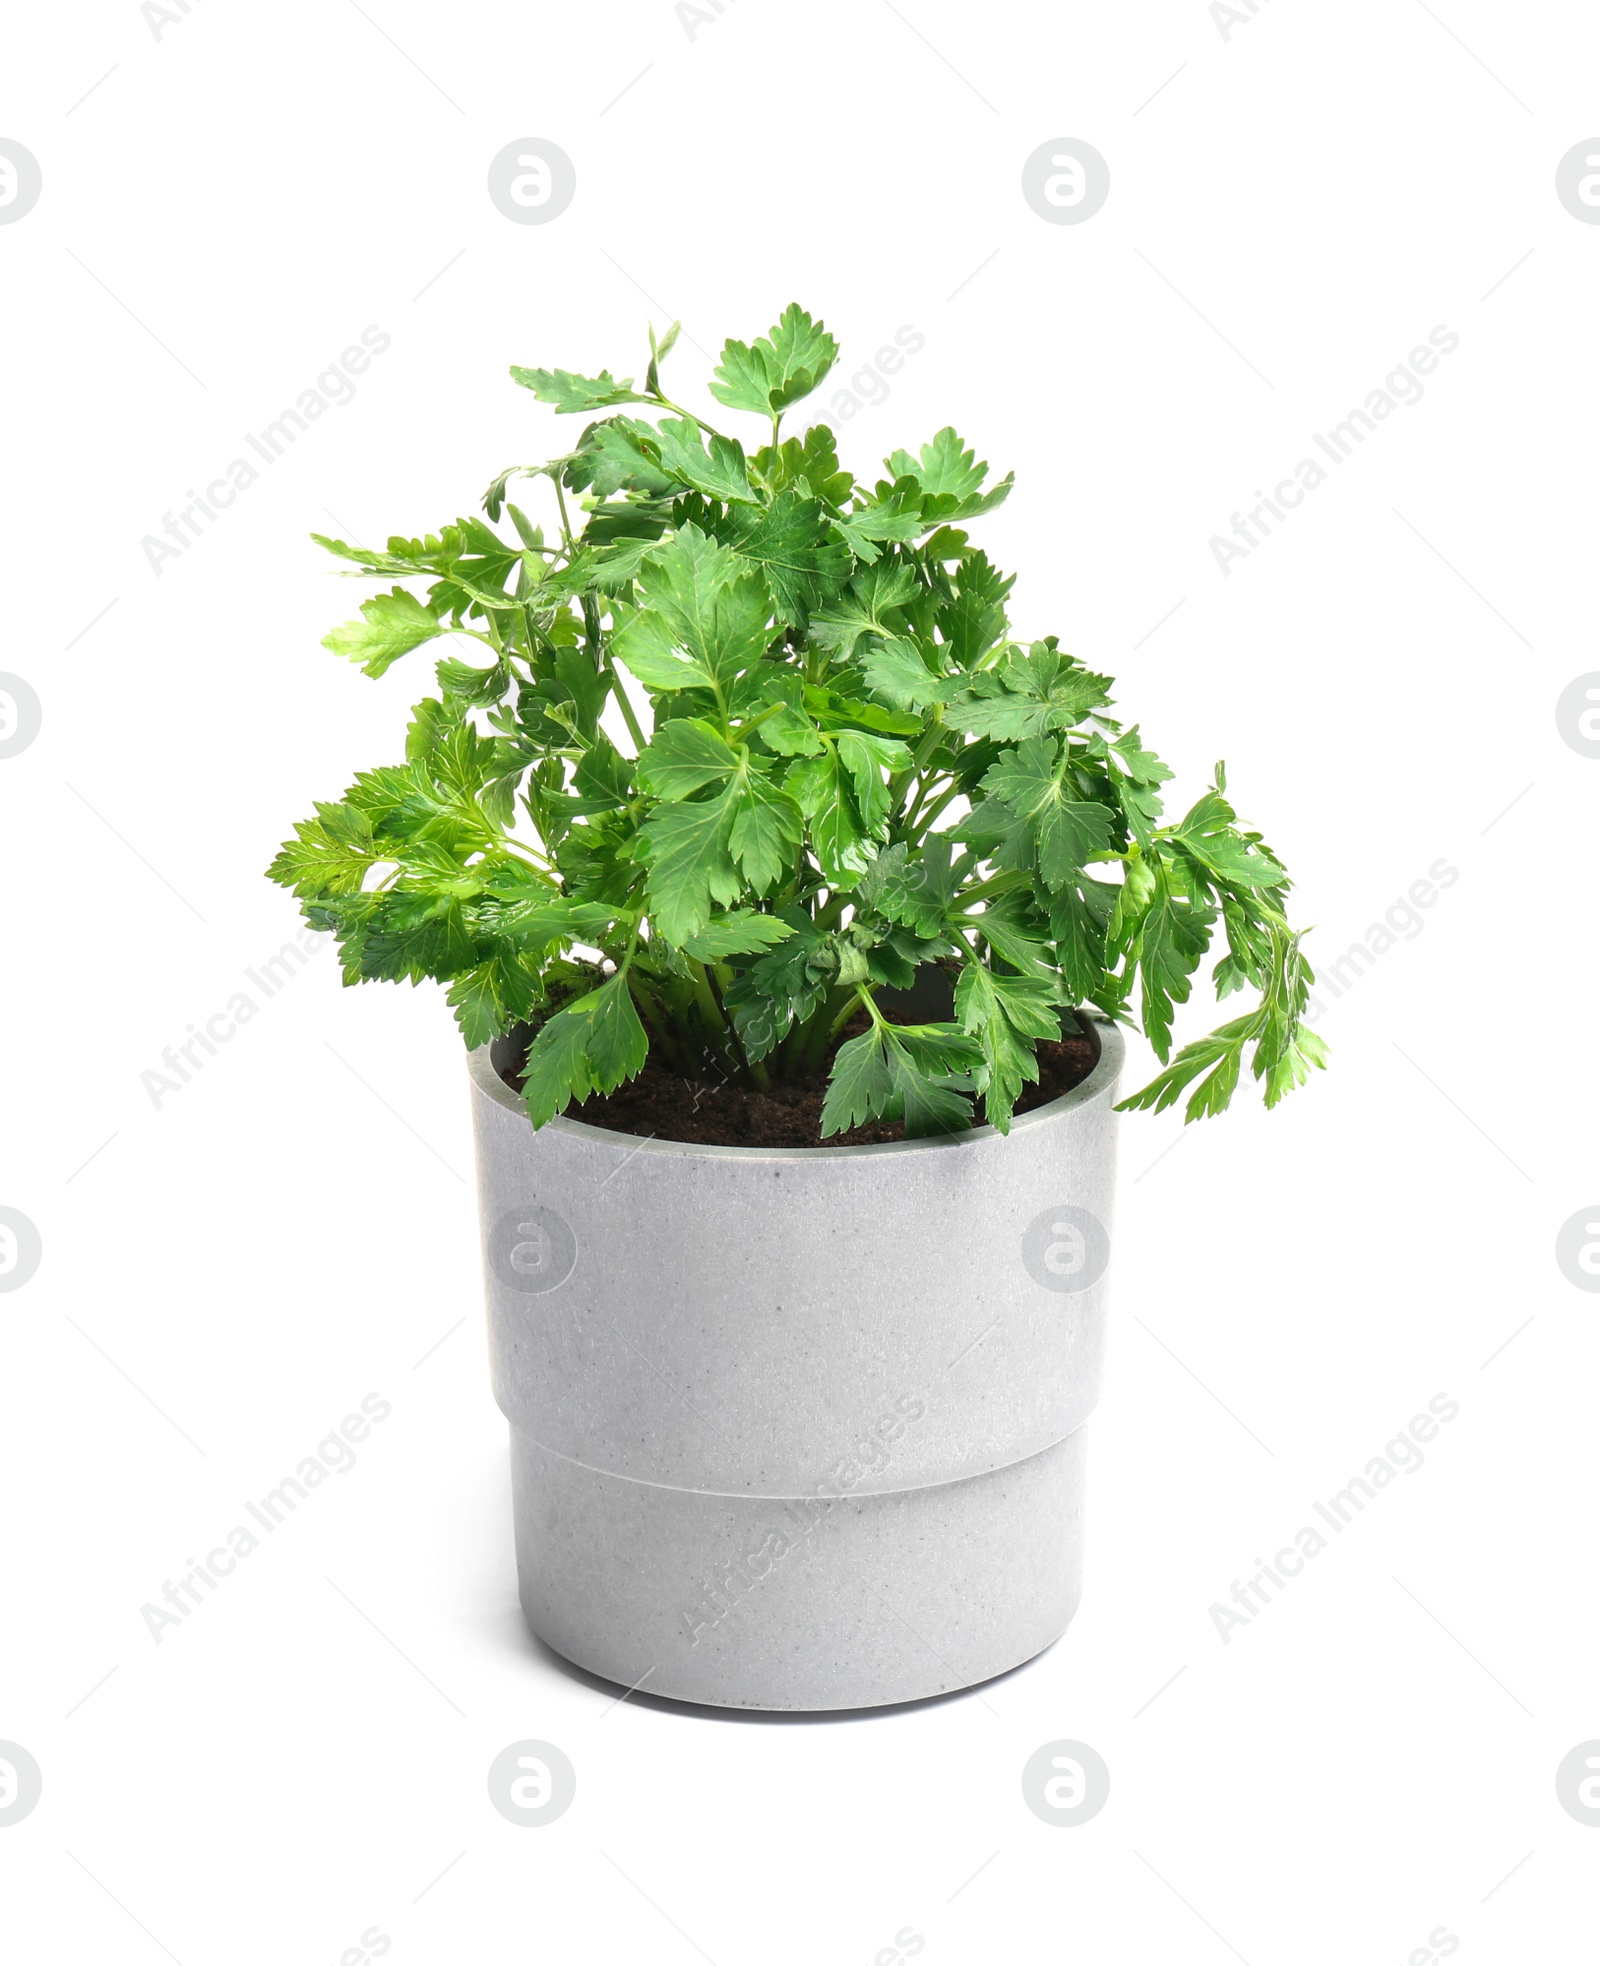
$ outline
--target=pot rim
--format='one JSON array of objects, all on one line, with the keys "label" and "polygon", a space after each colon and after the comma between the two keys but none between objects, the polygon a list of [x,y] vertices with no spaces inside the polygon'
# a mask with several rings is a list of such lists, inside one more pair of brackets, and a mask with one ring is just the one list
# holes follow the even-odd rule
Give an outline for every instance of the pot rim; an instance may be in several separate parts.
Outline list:
[{"label": "pot rim", "polygon": [[[956,1134],[885,1142],[827,1147],[751,1147],[675,1141],[653,1136],[637,1136],[556,1115],[541,1130],[619,1146],[626,1142],[630,1151],[770,1163],[801,1162],[957,1149],[1004,1138],[991,1124],[981,1124]],[[1076,1011],[1079,1021],[1098,1040],[1099,1056],[1090,1074],[1069,1092],[1012,1120],[1012,1133],[1041,1124],[1097,1098],[1115,1082],[1124,1064],[1126,1045],[1118,1025],[1081,1006]],[[521,1099],[500,1076],[492,1061],[492,1043],[468,1051],[468,1070],[475,1087],[503,1108],[527,1119]]]}]

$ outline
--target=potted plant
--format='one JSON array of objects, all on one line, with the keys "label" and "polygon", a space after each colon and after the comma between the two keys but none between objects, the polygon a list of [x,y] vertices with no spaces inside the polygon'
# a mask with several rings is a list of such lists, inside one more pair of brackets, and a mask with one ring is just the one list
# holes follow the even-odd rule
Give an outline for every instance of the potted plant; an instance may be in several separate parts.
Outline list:
[{"label": "potted plant", "polygon": [[[766,337],[725,344],[710,395],[759,421],[753,447],[665,395],[660,370],[678,332],[652,338],[644,382],[514,367],[537,400],[586,421],[563,456],[500,473],[475,516],[374,551],[318,537],[359,573],[394,583],[326,641],[375,676],[423,645],[455,637],[407,730],[404,761],[374,768],[298,828],[270,869],[342,950],[344,980],[442,981],[469,1050],[495,1394],[511,1424],[519,1574],[528,1624],[558,1652],[616,1683],[704,1704],[816,1710],[906,1701],[982,1680],[1035,1654],[1062,1632],[1079,1599],[1084,1428],[1100,1380],[1116,1110],[1186,1103],[1190,1120],[1226,1107],[1247,1058],[1270,1106],[1324,1059],[1302,1019],[1310,974],[1283,909],[1286,871],[1228,804],[1223,773],[1179,821],[1162,822],[1163,763],[1111,713],[1110,682],[1046,639],[1012,639],[1003,576],[966,530],[1010,492],[949,428],[860,485],[823,424],[785,436],[784,414],[821,384],[838,352],[824,325],[793,305]],[[1256,1007],[1171,1057],[1173,1016],[1219,928],[1218,996],[1249,987]],[[1165,1069],[1116,1108],[1122,1025],[1138,1022]],[[522,477],[551,505],[541,525],[509,495]]]}]

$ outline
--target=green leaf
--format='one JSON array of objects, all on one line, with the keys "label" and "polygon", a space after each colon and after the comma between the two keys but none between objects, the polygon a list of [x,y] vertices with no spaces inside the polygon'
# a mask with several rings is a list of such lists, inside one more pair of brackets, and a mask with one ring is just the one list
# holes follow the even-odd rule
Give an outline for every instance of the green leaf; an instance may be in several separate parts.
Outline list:
[{"label": "green leaf", "polygon": [[509,666],[501,661],[484,668],[477,668],[448,655],[437,662],[435,671],[437,679],[446,696],[461,697],[469,707],[480,707],[499,702],[505,694],[510,682]]},{"label": "green leaf", "polygon": [[1034,1047],[1036,1040],[1059,1038],[1061,1028],[1055,988],[1048,976],[1011,976],[993,971],[981,963],[970,960],[963,968],[956,990],[955,1009],[963,1030],[981,1043],[984,1064],[977,1074],[977,1085],[985,1100],[985,1117],[1002,1132],[1007,1132],[1023,1084],[1037,1082],[1039,1073]]},{"label": "green leaf", "polygon": [[458,1024],[467,1045],[473,1049],[490,1042],[501,1032],[501,1012],[488,965],[482,965],[452,982],[447,993],[447,1000],[455,1010]]},{"label": "green leaf", "polygon": [[593,1088],[586,1059],[591,1017],[574,1008],[559,1012],[545,1022],[530,1048],[524,1071],[522,1095],[533,1126],[537,1129],[564,1110],[572,1100],[585,1098]]},{"label": "green leaf", "polygon": [[577,491],[589,490],[604,500],[625,489],[651,497],[673,492],[676,481],[661,468],[654,452],[658,437],[653,426],[639,420],[620,417],[589,425],[566,463],[562,475],[568,487]]},{"label": "green leaf", "polygon": [[1264,1082],[1264,1102],[1270,1108],[1327,1062],[1327,1046],[1300,1021],[1307,1006],[1311,972],[1300,951],[1299,939],[1278,916],[1265,924],[1271,954],[1264,968],[1262,1000],[1254,1012],[1183,1048],[1169,1066],[1141,1091],[1122,1102],[1122,1107],[1164,1110],[1192,1083],[1199,1081],[1186,1106],[1186,1123],[1222,1112],[1237,1085],[1244,1048],[1253,1043],[1252,1074]]},{"label": "green leaf", "polygon": [[857,912],[870,911],[913,929],[921,938],[940,938],[946,930],[960,880],[960,869],[952,865],[950,834],[928,835],[918,856],[912,860],[907,842],[899,841],[874,856],[856,891]]},{"label": "green leaf", "polygon": [[1215,989],[1219,1001],[1248,984],[1266,988],[1274,941],[1269,918],[1259,911],[1254,895],[1241,896],[1224,888],[1221,893],[1221,908],[1228,950],[1212,971]]},{"label": "green leaf", "polygon": [[1071,1000],[1079,1002],[1097,1001],[1104,986],[1107,958],[1107,926],[1119,892],[1115,886],[1083,877],[1052,890],[1050,898],[1050,920],[1063,987]]},{"label": "green leaf", "polygon": [[947,426],[936,434],[931,443],[922,446],[920,458],[914,459],[902,448],[885,460],[885,467],[896,481],[907,476],[917,479],[925,491],[934,495],[947,494],[960,499],[980,488],[987,473],[987,465],[976,464],[974,452],[966,448],[952,427]]},{"label": "green leaf", "polygon": [[578,943],[597,948],[624,911],[608,905],[576,899],[542,883],[531,891],[508,884],[502,889],[493,888],[474,912],[473,925],[480,932],[529,955],[541,955],[553,946]]},{"label": "green leaf", "polygon": [[1134,726],[1117,738],[1111,748],[1131,779],[1142,785],[1154,786],[1172,779],[1173,774],[1157,755],[1143,748],[1138,726]]},{"label": "green leaf", "polygon": [[1109,678],[1096,675],[1057,650],[1052,640],[1034,644],[1026,654],[1014,649],[1000,670],[980,673],[949,709],[949,722],[977,736],[1010,742],[1039,736],[1080,723],[1089,711],[1110,703]]},{"label": "green leaf", "polygon": [[1004,637],[1007,626],[1005,604],[1016,577],[1002,575],[982,552],[969,552],[961,559],[949,597],[941,599],[936,618],[950,657],[959,668],[969,670]]},{"label": "green leaf", "polygon": [[638,1073],[645,1061],[649,1042],[629,991],[626,974],[620,972],[584,1001],[592,1005],[592,1030],[587,1046],[589,1069],[597,1091],[607,1093]]},{"label": "green leaf", "polygon": [[1194,972],[1205,955],[1216,914],[1191,887],[1180,865],[1164,859],[1156,865],[1153,895],[1139,926],[1136,950],[1141,984],[1142,1027],[1163,1064],[1169,1055],[1174,1006],[1188,1001]]},{"label": "green leaf", "polygon": [[1260,835],[1240,833],[1233,824],[1236,816],[1232,807],[1218,791],[1206,792],[1174,830],[1170,836],[1206,870],[1228,886],[1246,889],[1271,889],[1285,885],[1288,874],[1260,844]]},{"label": "green leaf", "polygon": [[943,1136],[969,1130],[973,1123],[971,1095],[957,1087],[944,1085],[920,1075],[907,1065],[897,1068],[897,1089],[901,1116],[908,1138]]},{"label": "green leaf", "polygon": [[1186,1107],[1186,1122],[1219,1113],[1227,1106],[1238,1081],[1245,1044],[1258,1026],[1258,1017],[1254,1014],[1221,1027],[1217,1032],[1183,1047],[1168,1066],[1141,1090],[1120,1102],[1117,1110],[1152,1110],[1159,1113],[1173,1105],[1196,1079],[1207,1073]]},{"label": "green leaf", "polygon": [[684,952],[702,962],[722,961],[728,957],[763,953],[796,935],[794,926],[778,917],[749,910],[738,910],[714,917],[701,932],[689,939]]},{"label": "green leaf", "polygon": [[858,500],[851,511],[836,518],[835,524],[857,558],[868,563],[877,562],[882,544],[911,541],[921,535],[936,521],[924,519],[921,492],[915,480],[908,480],[884,492],[884,496],[871,500]]},{"label": "green leaf", "polygon": [[429,977],[451,979],[473,965],[478,955],[465,901],[457,895],[420,892],[393,892],[367,897],[373,905],[364,922],[360,947],[360,972],[364,979],[419,982]]},{"label": "green leaf", "polygon": [[924,728],[922,719],[828,689],[807,685],[802,693],[804,706],[822,727],[829,730],[860,728],[897,736],[920,736]]},{"label": "green leaf", "polygon": [[373,841],[370,816],[343,804],[317,803],[315,819],[296,823],[294,840],[285,843],[267,871],[269,877],[304,899],[357,893],[378,857]]},{"label": "green leaf", "polygon": [[891,637],[902,633],[901,610],[922,591],[915,567],[900,560],[885,557],[858,573],[850,582],[846,591],[812,614],[808,629],[812,639],[844,661],[851,660],[863,635]]},{"label": "green leaf", "polygon": [[[379,551],[352,545],[314,532],[310,535],[315,543],[334,555],[353,562],[366,571],[394,575],[410,575],[430,569],[426,564],[419,567],[419,557],[426,562],[427,555]],[[435,556],[443,553],[442,541],[432,539],[425,543],[435,550]],[[424,543],[390,540],[391,547],[409,545],[420,546]]]},{"label": "green leaf", "polygon": [[766,509],[736,508],[714,522],[715,535],[744,559],[756,563],[764,575],[781,619],[793,625],[805,620],[812,604],[838,588],[850,572],[849,550],[831,536],[832,528],[818,501],[785,490]]},{"label": "green leaf", "polygon": [[627,804],[633,794],[633,766],[619,754],[608,738],[601,734],[596,737],[577,765],[574,783],[585,812],[611,810]]},{"label": "green leaf", "polygon": [[641,830],[641,845],[649,868],[648,891],[652,916],[666,940],[680,947],[706,927],[711,918],[713,903],[726,907],[738,898],[742,883],[733,860],[730,843],[735,814],[732,789],[710,800],[690,800],[660,806]]},{"label": "green leaf", "polygon": [[613,638],[613,649],[647,688],[670,689],[717,683],[725,690],[764,654],[770,634],[771,601],[760,575],[749,563],[690,524],[685,524],[671,539],[648,555],[641,566],[638,583],[644,606]]},{"label": "green leaf", "polygon": [[509,371],[512,379],[563,414],[586,412],[606,406],[648,400],[633,391],[630,379],[615,381],[605,369],[598,377],[590,378],[562,370],[535,369],[512,365]]},{"label": "green leaf", "polygon": [[759,741],[772,751],[784,757],[820,755],[825,747],[813,726],[799,709],[788,703],[781,703],[774,714],[761,723],[756,735]]},{"label": "green leaf", "polygon": [[361,604],[362,620],[343,623],[324,638],[322,646],[360,665],[369,676],[380,677],[394,661],[423,643],[446,632],[445,624],[409,592],[396,586],[390,593],[377,595]]},{"label": "green leaf", "polygon": [[489,1042],[531,1014],[539,1001],[538,972],[517,954],[499,953],[459,976],[450,984],[446,994],[466,1044],[473,1048]]},{"label": "green leaf", "polygon": [[581,1102],[595,1092],[608,1094],[643,1068],[649,1043],[631,998],[625,974],[620,973],[549,1019],[540,1030],[529,1052],[524,1077],[523,1098],[536,1129],[575,1101]]},{"label": "green leaf", "polygon": [[667,693],[693,688],[712,690],[717,686],[709,669],[680,652],[677,634],[669,621],[659,613],[640,611],[623,615],[611,638],[612,652],[649,691]]},{"label": "green leaf", "polygon": [[821,1117],[824,1137],[873,1120],[903,1122],[908,1138],[964,1131],[972,1124],[968,1073],[983,1060],[979,1047],[956,1025],[892,1026],[876,1020],[868,1031],[838,1048]]},{"label": "green leaf", "polygon": [[869,863],[865,831],[856,809],[850,772],[834,747],[821,757],[802,759],[791,768],[785,783],[807,819],[812,848],[827,885],[840,893],[854,888]]},{"label": "green leaf", "polygon": [[[1270,1110],[1291,1090],[1303,1085],[1309,1078],[1311,1070],[1325,1068],[1328,1055],[1327,1046],[1319,1035],[1297,1023],[1287,1036],[1276,1057],[1271,1059],[1265,1072],[1264,1102]],[[1261,1056],[1259,1047],[1255,1063],[1260,1077]]]},{"label": "green leaf", "polygon": [[481,502],[491,522],[498,522],[505,507],[507,489],[511,478],[520,475],[543,475],[545,467],[523,466],[511,466],[498,473],[484,492]]},{"label": "green leaf", "polygon": [[625,538],[615,547],[587,558],[584,565],[595,586],[608,596],[626,591],[637,577],[644,556],[652,549],[656,535]]},{"label": "green leaf", "polygon": [[776,450],[768,444],[757,452],[752,462],[754,471],[774,494],[789,489],[808,491],[828,505],[838,507],[850,496],[855,484],[851,472],[840,469],[834,434],[826,425],[814,425],[805,432],[803,439],[787,438]]},{"label": "green leaf", "polygon": [[838,744],[840,762],[849,773],[864,831],[868,837],[876,837],[881,833],[889,811],[889,790],[883,774],[908,771],[913,763],[912,755],[905,745],[896,739],[856,730],[846,730],[839,733]]},{"label": "green leaf", "polygon": [[951,831],[954,839],[970,845],[976,854],[991,861],[997,870],[1036,873],[1037,857],[1033,824],[996,799],[980,799]]},{"label": "green leaf", "polygon": [[662,724],[638,761],[642,779],[648,790],[668,801],[682,800],[709,784],[725,784],[740,768],[739,758],[717,731],[703,720],[677,718]]},{"label": "green leaf", "polygon": [[980,913],[966,915],[965,921],[980,932],[999,956],[1021,974],[1032,977],[1047,974],[1055,967],[1046,937],[1047,931],[1030,906],[1032,897],[1019,894],[1009,894],[990,901]]},{"label": "green leaf", "polygon": [[768,893],[791,869],[805,832],[801,811],[788,791],[750,770],[732,790],[735,814],[729,842],[732,854],[756,894]]},{"label": "green leaf", "polygon": [[794,931],[774,952],[757,958],[723,993],[747,1056],[754,1061],[768,1056],[797,1020],[809,1018],[820,1005],[837,969],[837,957],[831,938],[820,933],[803,910],[791,908],[780,916]]},{"label": "green leaf", "polygon": [[955,691],[954,681],[936,676],[929,670],[918,642],[906,637],[895,637],[869,646],[861,656],[861,668],[867,684],[874,692],[899,709],[920,709],[932,704],[947,701]]},{"label": "green leaf", "polygon": [[508,545],[493,529],[475,517],[465,517],[445,528],[442,538],[447,552],[446,577],[433,591],[433,604],[437,612],[466,613],[461,597],[495,611],[508,611],[521,605],[516,596],[505,593],[505,581],[514,569],[526,569],[531,560],[539,580],[543,578],[543,558],[525,553],[522,548]]},{"label": "green leaf", "polygon": [[987,492],[980,491],[990,467],[978,462],[952,427],[940,430],[931,442],[922,446],[918,460],[899,449],[884,462],[897,484],[906,479],[914,480],[922,492],[922,512],[925,519],[943,521],[976,516],[997,506],[1007,497],[1015,480],[1011,475]]},{"label": "green leaf", "polygon": [[667,358],[681,334],[681,322],[674,321],[659,342],[651,325],[648,330],[651,356],[647,371],[646,385],[647,391],[656,395],[660,394],[659,366]]},{"label": "green leaf", "polygon": [[823,1138],[873,1120],[894,1117],[895,1076],[881,1025],[874,1023],[868,1031],[840,1046],[832,1067],[822,1115]]},{"label": "green leaf", "polygon": [[986,774],[981,784],[985,794],[1005,804],[1034,828],[1040,875],[1051,888],[1065,884],[1093,854],[1109,847],[1113,815],[1103,804],[1073,798],[1067,776],[1071,757],[1067,747],[1034,737],[1004,754]]},{"label": "green leaf", "polygon": [[661,467],[679,481],[719,500],[759,504],[759,498],[750,485],[744,450],[734,439],[712,435],[708,452],[699,426],[686,418],[664,420],[660,425],[657,451]]},{"label": "green leaf", "polygon": [[1136,726],[1107,745],[1106,762],[1113,789],[1134,837],[1147,849],[1152,843],[1155,828],[1164,808],[1157,787],[1174,776],[1155,754],[1144,749]]},{"label": "green leaf", "polygon": [[815,321],[796,304],[791,304],[769,334],[748,345],[730,339],[724,346],[709,392],[725,405],[763,415],[776,413],[814,391],[837,360],[838,346],[821,322]]},{"label": "green leaf", "polygon": [[1130,851],[1124,863],[1122,884],[1116,891],[1116,897],[1107,926],[1107,948],[1113,961],[1134,950],[1139,924],[1155,895],[1158,858],[1136,848]]}]

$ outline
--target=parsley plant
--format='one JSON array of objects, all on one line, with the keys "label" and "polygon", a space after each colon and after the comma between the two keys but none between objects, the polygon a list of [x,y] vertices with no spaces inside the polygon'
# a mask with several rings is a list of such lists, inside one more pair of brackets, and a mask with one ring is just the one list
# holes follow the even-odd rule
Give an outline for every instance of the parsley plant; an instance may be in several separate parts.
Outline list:
[{"label": "parsley plant", "polygon": [[[1070,1005],[1142,1026],[1165,1069],[1126,1105],[1164,1109],[1186,1093],[1189,1120],[1226,1107],[1247,1054],[1270,1106],[1325,1061],[1322,1042],[1301,1023],[1311,975],[1282,907],[1289,877],[1256,833],[1238,827],[1222,773],[1182,819],[1163,825],[1160,786],[1173,775],[1110,711],[1110,683],[1047,638],[1014,641],[1005,611],[1010,585],[965,529],[1009,494],[949,427],[913,454],[897,449],[870,490],[842,466],[826,425],[784,436],[784,414],[823,382],[839,352],[823,324],[793,304],[766,337],[726,343],[709,392],[722,407],[760,419],[754,449],[667,397],[659,376],[678,329],[651,341],[645,382],[514,367],[513,380],[586,427],[564,456],[497,476],[475,516],[374,551],[315,536],[362,575],[395,582],[325,641],[374,677],[422,645],[461,636],[479,645],[476,664],[445,654],[407,729],[404,762],[371,769],[297,828],[269,870],[339,942],[345,981],[439,979],[470,1046],[532,1022],[525,1099],[535,1125],[638,1074],[651,1048],[690,1078],[717,1068],[759,1087],[832,1066],[823,1135],[881,1118],[918,1136],[972,1125],[975,1101],[1002,1132]],[[1212,973],[1219,998],[1249,986],[1257,1006],[1170,1058],[1173,1020],[1220,925],[1225,950]],[[952,977],[953,1017],[913,1026],[886,1018],[874,995],[932,962]],[[553,536],[507,497],[513,478],[543,480],[553,504]]]}]

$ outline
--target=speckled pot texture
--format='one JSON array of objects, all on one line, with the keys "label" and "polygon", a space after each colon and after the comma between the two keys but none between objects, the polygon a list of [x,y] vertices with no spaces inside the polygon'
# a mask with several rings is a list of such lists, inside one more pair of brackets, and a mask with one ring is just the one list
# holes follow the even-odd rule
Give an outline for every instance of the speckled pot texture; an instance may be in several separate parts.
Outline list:
[{"label": "speckled pot texture", "polygon": [[470,1056],[493,1389],[510,1425],[520,1599],[531,1630],[567,1659],[621,1686],[698,1704],[777,1710],[833,1710],[903,1703],[978,1683],[1035,1656],[1066,1629],[1081,1595],[1085,1428],[1101,1382],[1114,1174],[1114,1104],[1124,1045],[1112,1025],[1093,1023],[1101,1054],[1092,1075],[1069,1094],[1018,1119],[1006,1137],[985,1126],[949,1139],[830,1149],[736,1149],[641,1140],[560,1118],[535,1133],[488,1046]]}]

